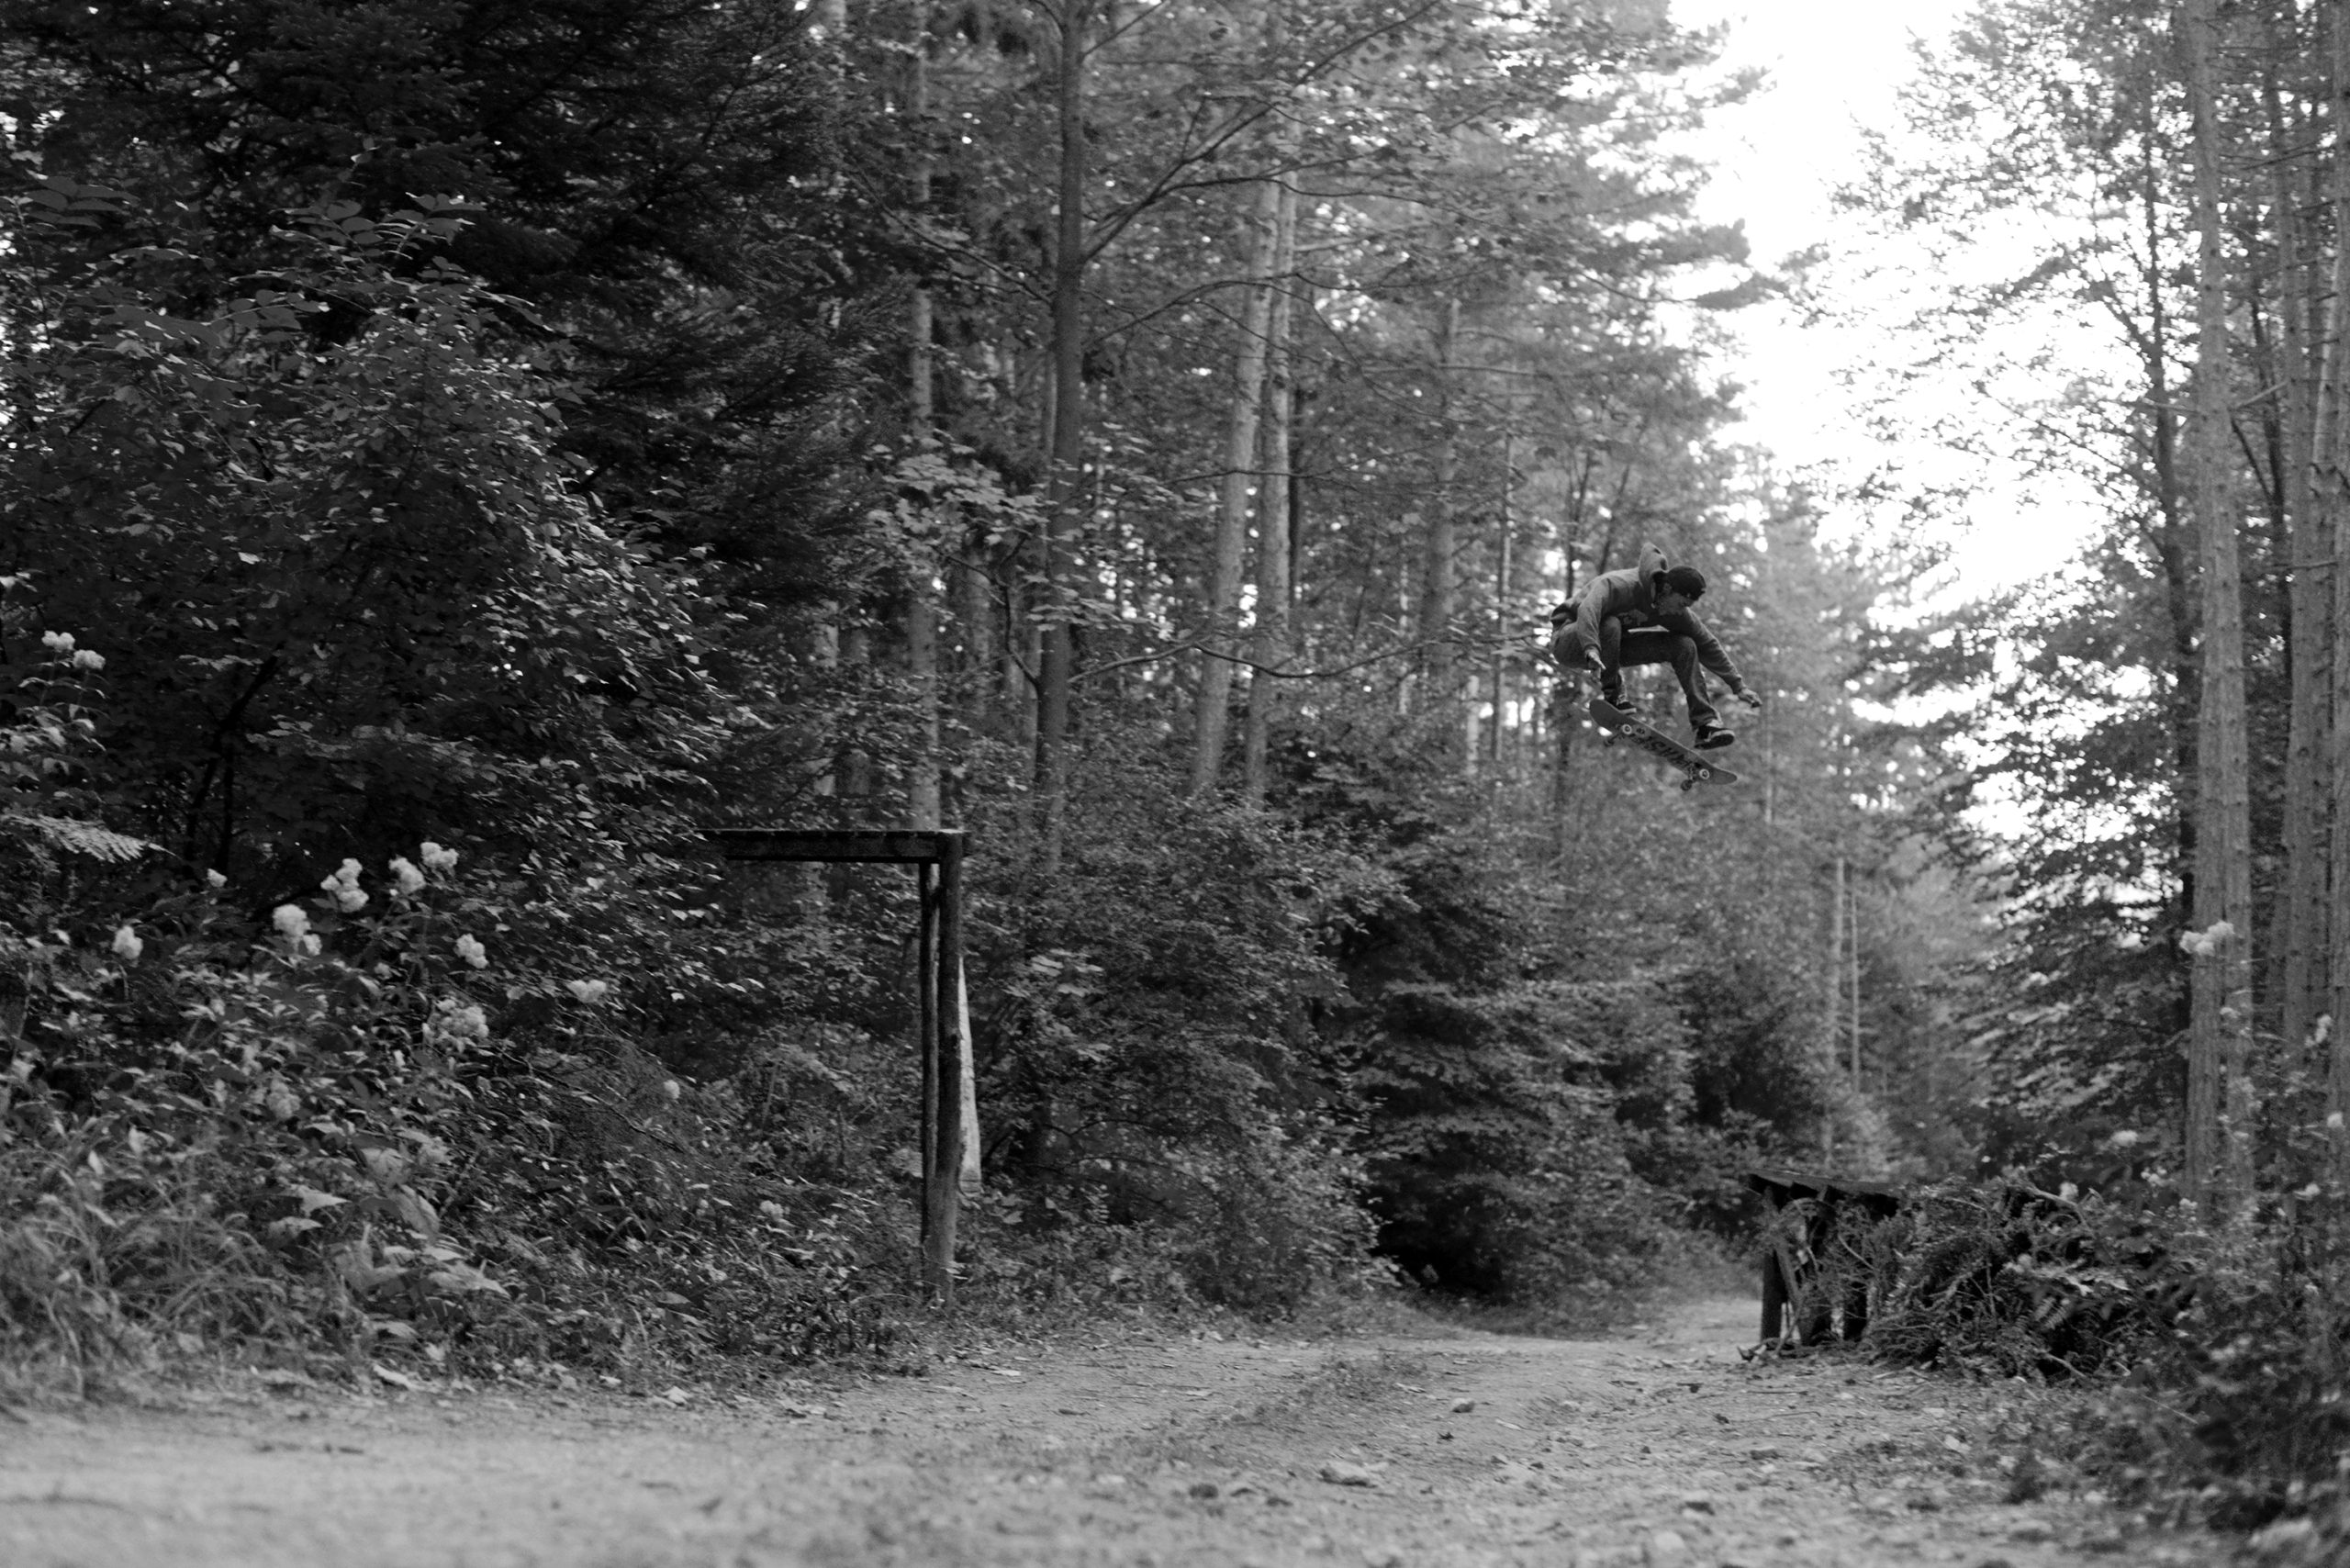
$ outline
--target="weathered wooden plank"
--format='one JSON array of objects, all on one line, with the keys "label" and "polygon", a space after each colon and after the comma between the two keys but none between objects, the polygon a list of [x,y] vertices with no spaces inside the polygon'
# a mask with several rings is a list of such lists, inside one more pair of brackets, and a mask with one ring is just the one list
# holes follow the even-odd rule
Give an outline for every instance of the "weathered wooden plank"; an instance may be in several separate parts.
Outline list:
[{"label": "weathered wooden plank", "polygon": [[1842,1198],[1855,1198],[1881,1217],[1897,1210],[1906,1193],[1904,1188],[1895,1184],[1854,1179],[1826,1172],[1763,1168],[1749,1170],[1743,1178],[1747,1187],[1765,1196],[1775,1208],[1796,1198],[1813,1198],[1832,1201]]},{"label": "weathered wooden plank", "polygon": [[718,828],[706,830],[705,834],[730,860],[805,862],[879,862],[934,865],[946,857],[950,842],[959,847],[966,836],[963,830],[891,830]]},{"label": "weathered wooden plank", "polygon": [[960,988],[962,956],[962,834],[947,834],[937,869],[935,938],[934,1067],[930,1081],[934,1086],[934,1132],[937,1142],[929,1163],[923,1243],[924,1282],[942,1308],[952,1305],[964,1147]]},{"label": "weathered wooden plank", "polygon": [[1777,1344],[1783,1334],[1783,1315],[1790,1295],[1787,1275],[1781,1263],[1778,1247],[1765,1247],[1762,1260],[1762,1302],[1761,1338],[1763,1344]]}]

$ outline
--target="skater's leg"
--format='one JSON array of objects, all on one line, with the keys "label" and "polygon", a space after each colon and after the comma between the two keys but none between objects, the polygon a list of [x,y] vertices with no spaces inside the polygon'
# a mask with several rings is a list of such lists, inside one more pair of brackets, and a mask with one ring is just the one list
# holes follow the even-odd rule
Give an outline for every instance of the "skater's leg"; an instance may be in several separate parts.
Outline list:
[{"label": "skater's leg", "polygon": [[1671,654],[1673,667],[1684,692],[1693,730],[1701,733],[1717,725],[1719,711],[1711,704],[1696,644],[1690,637],[1675,635],[1672,638]]},{"label": "skater's leg", "polygon": [[1554,635],[1551,652],[1561,670],[1570,677],[1587,671],[1591,656],[1595,654],[1601,664],[1600,694],[1612,702],[1620,702],[1622,694],[1621,656],[1624,631],[1620,617],[1603,620],[1596,644],[1590,642],[1579,625],[1570,623]]},{"label": "skater's leg", "polygon": [[1623,684],[1622,674],[1626,632],[1620,618],[1609,617],[1601,622],[1599,652],[1602,663],[1600,695],[1610,702],[1621,706],[1623,699]]},{"label": "skater's leg", "polygon": [[1683,690],[1694,729],[1714,725],[1719,712],[1710,702],[1695,644],[1692,639],[1675,634],[1662,626],[1630,629],[1620,633],[1620,665],[1626,667],[1662,664],[1671,664]]}]

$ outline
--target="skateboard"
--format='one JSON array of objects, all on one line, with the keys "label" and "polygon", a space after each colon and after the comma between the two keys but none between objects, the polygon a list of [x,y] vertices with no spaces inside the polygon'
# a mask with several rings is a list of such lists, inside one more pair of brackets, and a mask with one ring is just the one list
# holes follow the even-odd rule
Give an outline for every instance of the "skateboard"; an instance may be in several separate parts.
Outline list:
[{"label": "skateboard", "polygon": [[1700,781],[1715,784],[1737,783],[1737,774],[1711,761],[1709,754],[1692,750],[1639,720],[1628,718],[1601,698],[1594,697],[1587,705],[1590,717],[1611,742],[1618,738],[1676,768],[1682,775],[1681,790],[1687,791]]}]

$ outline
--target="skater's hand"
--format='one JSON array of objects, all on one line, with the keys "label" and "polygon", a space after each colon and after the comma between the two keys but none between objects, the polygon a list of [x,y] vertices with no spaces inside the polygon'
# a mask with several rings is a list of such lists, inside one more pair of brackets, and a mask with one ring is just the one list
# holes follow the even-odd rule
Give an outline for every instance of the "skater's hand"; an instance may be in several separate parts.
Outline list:
[{"label": "skater's hand", "polygon": [[1749,689],[1741,689],[1733,695],[1750,710],[1759,711],[1762,706],[1762,700],[1759,694]]}]

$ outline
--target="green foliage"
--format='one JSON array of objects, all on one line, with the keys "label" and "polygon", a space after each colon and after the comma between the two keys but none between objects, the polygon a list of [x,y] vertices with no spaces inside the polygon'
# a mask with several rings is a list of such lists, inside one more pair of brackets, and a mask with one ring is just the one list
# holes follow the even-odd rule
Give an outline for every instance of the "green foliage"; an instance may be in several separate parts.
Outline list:
[{"label": "green foliage", "polygon": [[[117,807],[157,840],[271,894],[302,885],[351,847],[376,860],[431,831],[513,852],[594,836],[668,837],[718,740],[691,623],[671,581],[610,529],[570,482],[555,417],[527,360],[493,348],[500,300],[431,257],[461,227],[443,204],[372,220],[346,204],[296,214],[271,259],[274,285],[189,317],[163,308],[186,280],[178,254],[149,246],[85,271],[53,238],[66,218],[130,221],[128,198],[52,177],[20,203],[15,306],[54,325],[14,357],[7,518],[18,637],[37,630],[106,641],[112,697],[96,719]],[[326,342],[310,330],[330,301],[351,319]]]},{"label": "green foliage", "polygon": [[[1260,1314],[1293,1312],[1319,1286],[1357,1277],[1365,1266],[1360,1157],[1348,1145],[1339,1073],[1313,1021],[1343,996],[1326,946],[1391,879],[1340,845],[1260,813],[1194,807],[1151,788],[1085,790],[1074,804],[1061,876],[1046,881],[1017,852],[1016,829],[1002,834],[975,890],[983,900],[973,935],[973,970],[985,979],[985,1006],[975,1018],[990,1166],[1013,1186],[1020,1226],[1042,1239],[1076,1228],[1147,1231],[1158,1256],[1197,1296]],[[1105,768],[1101,783],[1131,780]]]},{"label": "green foliage", "polygon": [[2133,1494],[2168,1504],[2192,1495],[2194,1508],[2221,1528],[2252,1528],[2284,1513],[2334,1512],[2349,1494],[2340,1458],[2350,1439],[2350,1367],[2343,1350],[2350,1328],[2336,1218],[2326,1204],[2288,1204],[2263,1224],[2232,1236],[2175,1228],[2166,1236],[2165,1336],[2138,1377],[2098,1408],[2097,1436],[2100,1466]]},{"label": "green foliage", "polygon": [[[1736,874],[1695,884],[1673,870],[1682,826],[1633,814],[1582,816],[1572,857],[1547,864],[1534,837],[1466,788],[1424,730],[1362,712],[1350,731],[1326,722],[1314,746],[1296,755],[1282,799],[1294,810],[1349,833],[1397,871],[1393,892],[1367,908],[1338,950],[1351,1001],[1331,1022],[1349,1053],[1382,1250],[1423,1283],[1546,1311],[1572,1303],[1589,1313],[1652,1275],[1655,1260],[1692,1220],[1735,1234],[1747,1217],[1740,1169],[1808,1133],[1813,1111],[1802,1031],[1809,1019],[1785,992],[1790,981],[1740,949],[1785,935],[1742,903]],[[1684,932],[1719,943],[1718,962],[1687,965]]]},{"label": "green foliage", "polygon": [[2055,1193],[2015,1182],[1937,1185],[1910,1193],[1893,1220],[1840,1226],[1818,1254],[1818,1289],[1831,1300],[1865,1287],[1873,1307],[1864,1346],[1875,1356],[1979,1375],[2076,1380],[2090,1397],[2030,1442],[2130,1499],[2227,1529],[2250,1529],[2284,1515],[2315,1515],[2328,1538],[2338,1532],[2345,1484],[2339,1458],[2350,1438],[2350,1364],[2342,1349],[2350,1337],[2335,1201],[2314,1187],[2217,1231],[2199,1226],[2187,1206]]},{"label": "green foliage", "polygon": [[108,941],[71,939],[86,910],[33,909],[58,935],[13,938],[10,957],[26,987],[13,1066],[0,1104],[10,1250],[0,1263],[12,1361],[53,1358],[72,1372],[178,1337],[184,1345],[247,1336],[359,1358],[409,1347],[431,1356],[552,1358],[573,1362],[722,1350],[801,1356],[884,1341],[893,1330],[867,1297],[862,1247],[892,1242],[855,1193],[825,1193],[766,1164],[725,1092],[689,1091],[632,1049],[608,1021],[625,995],[616,984],[489,960],[484,943],[509,911],[495,883],[453,876],[456,854],[431,844],[380,881],[347,861],[309,903],[281,905],[258,940],[211,887],[156,901]]},{"label": "green foliage", "polygon": [[1679,1024],[1649,986],[1638,981],[1588,985],[1533,983],[1479,996],[1438,984],[1393,984],[1381,989],[1367,1027],[1376,1033],[1355,1079],[1369,1113],[1367,1143],[1382,1249],[1416,1276],[1450,1290],[1521,1302],[1550,1299],[1571,1282],[1591,1291],[1628,1280],[1662,1240],[1663,1207],[1634,1174],[1627,1124],[1667,1125],[1684,1081],[1674,1070]]},{"label": "green foliage", "polygon": [[507,319],[569,385],[565,448],[588,458],[581,477],[607,511],[683,549],[707,545],[772,591],[817,592],[830,573],[823,534],[842,503],[832,488],[855,442],[840,419],[867,329],[856,302],[889,256],[857,160],[887,141],[856,134],[834,61],[810,35],[813,13],[776,0],[711,6],[584,0],[520,6],[480,0],[388,14],[324,10],[286,0],[178,9],[116,0],[96,6],[8,0],[0,19],[19,47],[6,71],[23,134],[54,174],[139,190],[179,225],[162,241],[183,251],[189,298],[200,311],[270,274],[284,214],[342,201],[374,215],[414,206],[419,196],[462,193],[477,211],[446,254],[501,296],[529,304]]},{"label": "green foliage", "polygon": [[[714,912],[704,870],[664,857],[704,799],[722,739],[680,575],[605,526],[557,445],[564,428],[528,355],[499,347],[511,305],[431,256],[459,231],[446,203],[369,219],[346,205],[296,213],[272,241],[270,287],[186,315],[191,259],[167,247],[84,242],[142,220],[125,195],[48,177],[24,195],[6,279],[15,317],[44,327],[11,342],[9,552],[0,625],[9,682],[1,824],[11,1061],[0,1148],[6,1155],[11,1355],[63,1366],[241,1335],[366,1355],[411,1341],[430,1353],[599,1360],[722,1349],[806,1355],[888,1338],[868,1259],[900,1250],[872,1184],[836,1186],[784,1169],[731,1083],[688,1089],[636,1043],[680,1044],[673,1021],[745,991],[739,955],[698,929]],[[438,833],[483,868],[427,900],[413,846]],[[283,902],[339,864],[310,907]],[[255,944],[257,912],[276,904],[274,936]],[[363,857],[397,879],[362,888]]]}]

